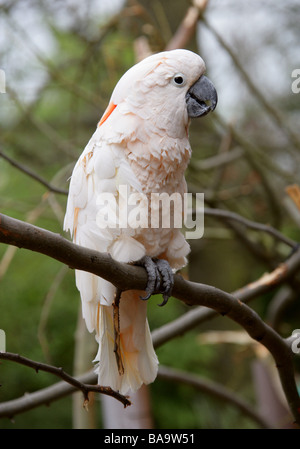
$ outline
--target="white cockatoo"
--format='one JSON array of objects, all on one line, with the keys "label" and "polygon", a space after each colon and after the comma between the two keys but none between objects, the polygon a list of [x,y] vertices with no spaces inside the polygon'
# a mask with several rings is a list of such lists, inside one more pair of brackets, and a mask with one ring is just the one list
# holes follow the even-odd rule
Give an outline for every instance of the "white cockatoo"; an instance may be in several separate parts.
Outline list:
[{"label": "white cockatoo", "polygon": [[[179,194],[183,197],[187,185],[184,176],[191,154],[188,133],[190,117],[201,117],[216,107],[217,96],[214,86],[204,74],[206,66],[200,56],[188,50],[179,49],[151,55],[128,70],[116,85],[107,108],[91,138],[76,164],[71,177],[64,229],[70,231],[76,244],[102,252],[108,253],[117,261],[131,263],[143,261],[150,278],[146,293],[139,291],[126,291],[122,293],[119,312],[120,320],[120,354],[123,370],[119,370],[114,350],[114,334],[113,305],[116,289],[111,283],[88,272],[76,270],[76,284],[81,296],[83,317],[90,332],[94,331],[99,348],[95,359],[99,385],[108,386],[122,394],[135,391],[145,384],[153,382],[157,375],[158,361],[153,347],[146,314],[148,298],[158,287],[157,279],[161,280],[160,290],[163,294],[165,303],[170,295],[172,286],[172,273],[186,264],[186,257],[189,252],[189,246],[180,230],[171,225],[167,227],[149,225],[148,218],[152,211],[150,197],[152,193]],[[139,218],[134,212],[132,204],[139,205]]]}]

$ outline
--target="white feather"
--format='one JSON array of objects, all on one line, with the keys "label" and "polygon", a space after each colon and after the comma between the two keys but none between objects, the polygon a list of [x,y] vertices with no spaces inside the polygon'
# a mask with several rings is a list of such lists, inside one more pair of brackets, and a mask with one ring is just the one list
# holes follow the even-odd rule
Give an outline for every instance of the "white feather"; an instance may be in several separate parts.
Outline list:
[{"label": "white feather", "polygon": [[111,245],[110,250],[112,257],[120,262],[126,262],[126,263],[140,260],[141,258],[145,256],[146,251],[144,246],[138,241],[131,237],[124,235],[122,235]]}]

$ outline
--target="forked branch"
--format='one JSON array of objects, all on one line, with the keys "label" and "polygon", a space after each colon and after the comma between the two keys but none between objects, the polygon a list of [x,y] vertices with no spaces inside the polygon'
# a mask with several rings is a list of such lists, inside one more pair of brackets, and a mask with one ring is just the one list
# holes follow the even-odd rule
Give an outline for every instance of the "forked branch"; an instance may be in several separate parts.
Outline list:
[{"label": "forked branch", "polygon": [[[266,347],[274,358],[285,394],[292,413],[296,422],[300,425],[300,400],[297,390],[294,373],[291,347],[282,337],[269,326],[249,307],[238,299],[240,295],[246,296],[255,293],[260,294],[270,290],[284,282],[296,273],[300,267],[300,248],[298,248],[290,258],[273,271],[252,284],[238,291],[235,296],[214,287],[184,280],[181,276],[176,275],[173,291],[173,296],[190,305],[202,305],[214,310],[221,315],[226,315],[244,328],[252,338],[256,340]],[[0,214],[0,242],[5,243],[35,251],[51,257],[73,268],[93,273],[111,282],[122,291],[132,289],[144,290],[147,282],[146,272],[143,268],[114,261],[109,255],[75,245],[61,236],[21,221]]]}]

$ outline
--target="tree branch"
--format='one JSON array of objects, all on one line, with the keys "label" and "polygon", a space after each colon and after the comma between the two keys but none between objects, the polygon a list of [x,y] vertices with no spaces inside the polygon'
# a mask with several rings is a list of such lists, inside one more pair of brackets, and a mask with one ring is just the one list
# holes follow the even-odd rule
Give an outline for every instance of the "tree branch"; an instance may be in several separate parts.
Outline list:
[{"label": "tree branch", "polygon": [[162,379],[165,379],[185,384],[193,387],[216,398],[217,399],[234,406],[242,412],[246,416],[247,416],[254,421],[261,427],[266,428],[270,428],[270,425],[264,417],[254,410],[252,406],[237,396],[228,389],[217,383],[194,374],[164,366],[159,366],[158,377]]},{"label": "tree branch", "polygon": [[179,48],[185,48],[187,44],[194,35],[198,21],[201,16],[204,12],[208,4],[208,0],[194,0],[191,5],[187,10],[186,14],[175,33],[170,40],[166,46],[165,50],[171,50]]},{"label": "tree branch", "polygon": [[78,389],[81,390],[84,396],[84,405],[88,404],[89,398],[89,392],[96,392],[108,395],[113,397],[123,403],[124,407],[132,405],[127,396],[124,396],[108,387],[83,383],[79,380],[71,376],[65,372],[62,368],[38,362],[32,360],[16,354],[8,352],[0,352],[0,359],[4,360],[8,360],[33,368],[36,372],[40,371],[44,371],[52,374],[62,379],[66,382],[74,387],[74,389]]},{"label": "tree branch", "polygon": [[294,146],[295,148],[300,149],[300,142],[298,137],[291,127],[278,111],[265,97],[262,92],[258,89],[257,85],[253,82],[248,73],[239,59],[231,48],[225,41],[223,38],[209,22],[202,16],[202,21],[207,28],[214,36],[220,45],[227,53],[230,57],[235,67],[243,77],[248,87],[252,93],[258,100],[268,113],[273,120],[276,125],[280,127],[283,132]]},{"label": "tree branch", "polygon": [[[242,292],[245,298],[254,289],[258,292],[262,293],[269,290],[282,283],[300,269],[300,248],[287,260],[271,273],[266,275],[243,290],[236,292],[237,298],[219,289],[203,284],[186,281],[179,275],[175,276],[173,295],[189,305],[202,305],[210,308],[222,315],[226,315],[244,328],[252,338],[264,345],[271,353],[275,361],[286,397],[296,422],[300,425],[300,401],[295,382],[292,358],[293,354],[290,347],[284,339],[265,323],[261,319],[256,312],[237,299]],[[0,242],[39,252],[77,269],[90,272],[111,282],[121,290],[137,289],[144,290],[147,282],[146,272],[143,268],[114,261],[109,255],[75,245],[61,236],[21,221],[0,214]]]},{"label": "tree branch", "polygon": [[26,167],[15,161],[7,155],[1,150],[0,151],[0,157],[1,157],[6,160],[9,164],[16,168],[25,174],[41,184],[45,187],[50,191],[54,193],[65,195],[67,195],[69,191],[62,189],[58,188],[52,185],[39,175],[37,174],[27,167]]},{"label": "tree branch", "polygon": [[[259,413],[252,409],[252,406],[238,397],[232,392],[220,385],[216,383],[192,374],[187,373],[160,365],[158,375],[159,378],[185,383],[208,394],[213,396],[222,401],[236,407],[243,413],[263,428],[270,428],[269,423]],[[15,416],[44,404],[48,404],[52,402],[75,392],[78,389],[71,384],[64,381],[62,381],[35,392],[27,394],[20,398],[4,402],[0,404],[0,418],[6,417],[11,419]],[[80,383],[85,385],[97,382],[97,377],[93,370],[75,378]]]},{"label": "tree branch", "polygon": [[293,249],[297,248],[298,244],[297,242],[289,238],[284,235],[279,231],[272,226],[250,220],[247,219],[236,213],[227,210],[211,208],[205,208],[204,211],[205,215],[215,217],[220,219],[224,219],[224,221],[234,221],[238,222],[244,226],[257,231],[261,231],[267,233],[276,239],[284,243],[289,246]]},{"label": "tree branch", "polygon": [[[22,397],[4,402],[0,403],[0,418],[6,417],[11,419],[15,416],[44,404],[48,404],[75,392],[79,390],[76,387],[64,381],[60,381],[55,384],[32,393],[26,394]],[[77,381],[86,384],[92,383],[97,381],[94,371],[90,371],[89,373],[76,377]]]}]

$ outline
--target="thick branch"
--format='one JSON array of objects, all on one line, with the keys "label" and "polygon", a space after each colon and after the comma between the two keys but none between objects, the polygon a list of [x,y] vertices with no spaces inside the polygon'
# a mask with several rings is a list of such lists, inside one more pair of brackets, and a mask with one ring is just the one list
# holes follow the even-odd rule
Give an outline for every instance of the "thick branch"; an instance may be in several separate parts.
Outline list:
[{"label": "thick branch", "polygon": [[[0,242],[36,251],[56,259],[74,268],[90,272],[104,278],[112,283],[121,290],[136,289],[145,290],[147,278],[144,268],[116,262],[108,255],[81,247],[70,242],[59,235],[0,214]],[[275,360],[286,397],[296,421],[300,424],[300,401],[295,383],[292,359],[293,354],[288,344],[251,309],[232,295],[221,290],[210,286],[187,281],[177,275],[174,282],[173,296],[183,301],[189,305],[202,305],[213,309],[222,315],[226,315],[243,327],[253,339],[257,340],[269,350]],[[269,274],[247,287],[246,291],[240,290],[237,294],[237,298],[241,294],[251,294],[252,288],[261,293],[267,291],[283,282],[300,268],[300,248],[285,263]]]}]

